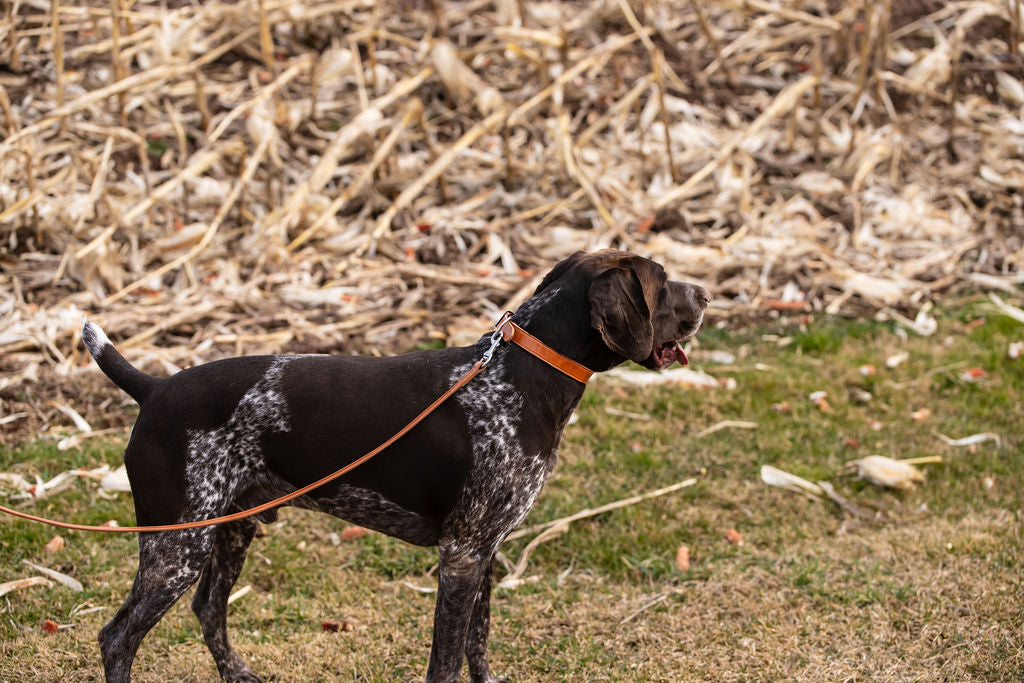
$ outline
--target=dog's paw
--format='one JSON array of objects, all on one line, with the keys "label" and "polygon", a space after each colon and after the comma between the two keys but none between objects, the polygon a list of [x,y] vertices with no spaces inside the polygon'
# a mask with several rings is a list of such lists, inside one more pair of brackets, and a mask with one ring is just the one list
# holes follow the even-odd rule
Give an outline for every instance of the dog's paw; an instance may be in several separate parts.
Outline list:
[{"label": "dog's paw", "polygon": [[231,651],[229,660],[221,670],[221,678],[228,683],[263,683],[263,680],[254,672],[249,667],[237,654]]},{"label": "dog's paw", "polygon": [[235,671],[226,672],[222,679],[228,683],[263,683],[262,679],[250,669],[246,668],[247,669]]}]

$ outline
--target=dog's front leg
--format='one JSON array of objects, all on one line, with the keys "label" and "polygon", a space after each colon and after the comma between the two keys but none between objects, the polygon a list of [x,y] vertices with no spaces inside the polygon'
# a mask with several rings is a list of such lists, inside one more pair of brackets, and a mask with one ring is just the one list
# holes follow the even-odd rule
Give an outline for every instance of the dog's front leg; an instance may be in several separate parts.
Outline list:
[{"label": "dog's front leg", "polygon": [[471,615],[466,644],[466,655],[469,667],[471,683],[508,683],[504,680],[490,674],[487,656],[487,646],[490,622],[490,600],[494,559],[493,555],[487,562],[477,593]]},{"label": "dog's front leg", "polygon": [[471,617],[485,574],[489,574],[493,553],[469,546],[447,537],[439,543],[440,562],[439,567],[439,581],[434,623],[433,640],[426,679],[427,683],[456,683],[459,679],[465,653]]}]

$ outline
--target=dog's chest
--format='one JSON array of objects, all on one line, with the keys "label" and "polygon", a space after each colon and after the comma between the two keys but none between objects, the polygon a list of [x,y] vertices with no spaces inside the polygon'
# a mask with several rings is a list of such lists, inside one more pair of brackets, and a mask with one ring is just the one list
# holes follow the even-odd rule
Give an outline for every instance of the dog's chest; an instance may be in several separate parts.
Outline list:
[{"label": "dog's chest", "polygon": [[[555,464],[555,443],[527,447],[522,433],[524,396],[505,378],[499,354],[490,367],[457,395],[456,399],[465,412],[470,440],[473,462],[457,516],[474,520],[480,535],[502,538],[520,523],[532,507]],[[459,367],[454,374],[461,375],[466,369]]]}]

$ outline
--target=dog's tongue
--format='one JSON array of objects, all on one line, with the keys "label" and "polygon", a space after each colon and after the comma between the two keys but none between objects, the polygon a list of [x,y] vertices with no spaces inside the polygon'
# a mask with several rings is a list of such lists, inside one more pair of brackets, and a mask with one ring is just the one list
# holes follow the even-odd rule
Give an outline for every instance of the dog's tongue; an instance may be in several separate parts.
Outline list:
[{"label": "dog's tongue", "polygon": [[676,359],[682,367],[688,365],[688,358],[683,348],[677,340],[675,343]]}]

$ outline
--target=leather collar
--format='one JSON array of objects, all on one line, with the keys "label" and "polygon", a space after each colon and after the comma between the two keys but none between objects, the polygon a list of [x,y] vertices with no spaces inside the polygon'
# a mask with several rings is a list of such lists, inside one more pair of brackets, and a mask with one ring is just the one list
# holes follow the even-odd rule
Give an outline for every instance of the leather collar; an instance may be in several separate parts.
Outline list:
[{"label": "leather collar", "polygon": [[522,349],[580,383],[585,384],[593,374],[593,371],[556,351],[534,336],[524,330],[511,320],[512,312],[506,312],[498,322],[496,328],[501,334],[504,341],[514,343]]}]

